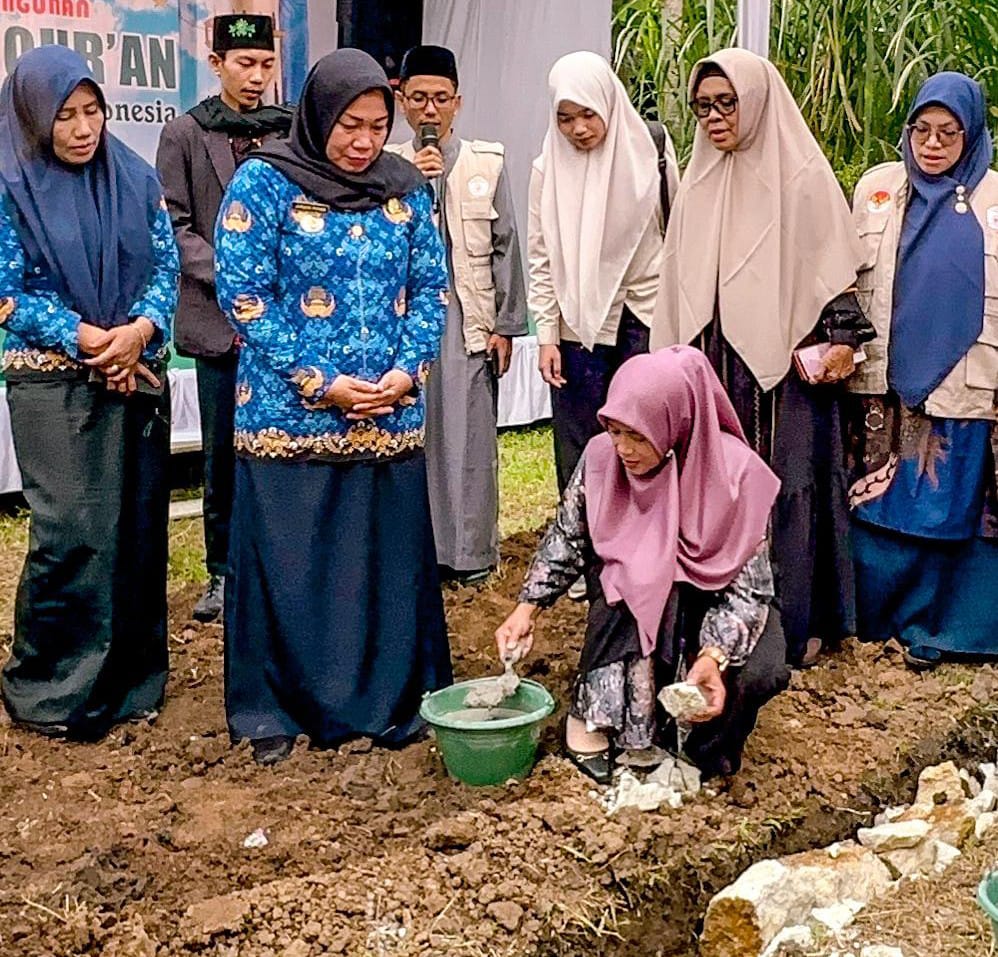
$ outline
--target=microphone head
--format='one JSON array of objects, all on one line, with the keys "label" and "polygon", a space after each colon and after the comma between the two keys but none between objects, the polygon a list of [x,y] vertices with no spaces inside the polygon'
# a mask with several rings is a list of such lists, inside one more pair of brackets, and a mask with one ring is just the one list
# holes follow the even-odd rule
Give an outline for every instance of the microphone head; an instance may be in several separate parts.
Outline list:
[{"label": "microphone head", "polygon": [[439,128],[434,124],[426,123],[419,126],[419,137],[421,149],[428,146],[439,147]]}]

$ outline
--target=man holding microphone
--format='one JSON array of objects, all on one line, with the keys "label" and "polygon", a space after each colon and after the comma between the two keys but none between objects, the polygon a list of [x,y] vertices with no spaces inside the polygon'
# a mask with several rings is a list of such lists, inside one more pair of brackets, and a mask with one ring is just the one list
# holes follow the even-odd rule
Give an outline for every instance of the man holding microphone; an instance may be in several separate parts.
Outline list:
[{"label": "man holding microphone", "polygon": [[504,171],[504,146],[500,143],[459,139],[451,128],[461,105],[455,56],[446,48],[428,45],[411,48],[402,60],[397,101],[415,135],[411,142],[388,147],[413,162],[434,185],[439,226],[448,251],[451,294],[439,359],[435,363],[426,386],[426,454],[432,519],[439,563],[447,576],[466,584],[483,580],[498,561],[498,483],[497,416],[498,378],[508,370],[512,348],[511,338],[527,333],[525,288],[510,187]]}]

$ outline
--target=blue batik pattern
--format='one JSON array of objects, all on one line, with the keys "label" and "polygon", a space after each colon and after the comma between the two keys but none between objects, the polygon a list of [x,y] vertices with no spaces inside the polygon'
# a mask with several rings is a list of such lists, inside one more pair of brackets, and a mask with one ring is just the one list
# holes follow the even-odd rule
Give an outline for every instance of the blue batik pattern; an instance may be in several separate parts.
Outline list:
[{"label": "blue batik pattern", "polygon": [[[77,333],[80,316],[62,301],[50,279],[40,266],[28,266],[6,194],[0,189],[0,326],[6,334],[3,345],[3,368],[5,373],[32,372],[58,372],[82,368]],[[177,305],[180,264],[172,224],[163,201],[154,217],[151,234],[155,263],[152,276],[129,313],[132,318],[147,317],[157,329],[144,354],[146,361],[165,359]]]},{"label": "blue batik pattern", "polygon": [[349,420],[338,408],[316,408],[338,374],[375,382],[391,369],[402,369],[420,384],[431,360],[437,356],[446,308],[448,282],[443,244],[431,217],[431,192],[425,187],[366,212],[335,211],[311,199],[279,171],[263,161],[251,159],[239,167],[224,196],[215,230],[216,284],[219,303],[241,339],[237,387],[236,448],[244,454],[273,458],[383,458],[422,446],[424,414],[422,397],[405,399],[393,413],[362,421]]}]

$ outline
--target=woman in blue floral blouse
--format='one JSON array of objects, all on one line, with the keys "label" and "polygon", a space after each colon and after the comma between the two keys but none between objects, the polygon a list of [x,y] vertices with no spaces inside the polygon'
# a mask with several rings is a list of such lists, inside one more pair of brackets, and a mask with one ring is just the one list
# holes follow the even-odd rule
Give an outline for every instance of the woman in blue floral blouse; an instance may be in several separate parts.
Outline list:
[{"label": "woman in blue floral blouse", "polygon": [[3,673],[3,700],[14,721],[48,735],[89,739],[100,736],[116,721],[152,716],[161,705],[167,674],[166,587],[170,408],[163,365],[177,296],[179,263],[170,222],[154,170],[105,129],[106,101],[80,55],[59,46],[42,46],[22,56],[0,90],[0,326],[5,332],[3,362],[14,443],[31,517],[29,550],[17,595],[14,645]]},{"label": "woman in blue floral blouse", "polygon": [[226,708],[232,740],[249,739],[260,764],[287,758],[297,734],[307,734],[315,746],[331,746],[351,736],[364,735],[386,744],[402,744],[420,730],[418,707],[424,692],[450,683],[450,661],[428,509],[423,443],[422,378],[437,351],[446,305],[445,251],[431,217],[431,190],[414,166],[382,150],[392,123],[391,92],[384,72],[368,54],[346,48],[322,58],[308,75],[288,140],[264,148],[241,166],[226,191],[216,229],[218,301],[241,336],[236,417],[237,470],[225,607]]}]

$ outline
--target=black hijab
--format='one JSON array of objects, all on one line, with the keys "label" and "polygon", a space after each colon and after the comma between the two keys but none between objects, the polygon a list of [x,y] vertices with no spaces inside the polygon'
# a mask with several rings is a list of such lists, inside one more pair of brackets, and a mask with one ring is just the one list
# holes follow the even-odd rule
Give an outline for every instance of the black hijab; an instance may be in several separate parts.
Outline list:
[{"label": "black hijab", "polygon": [[313,66],[306,79],[287,140],[267,144],[251,155],[272,165],[300,187],[307,194],[340,211],[365,211],[379,207],[392,198],[401,197],[427,182],[422,174],[409,162],[394,154],[382,151],[367,169],[360,173],[351,173],[331,164],[326,155],[326,144],[333,127],[347,107],[363,93],[376,90],[383,93],[389,116],[389,131],[393,116],[393,97],[385,72],[371,56],[359,49],[343,48],[324,56]]},{"label": "black hijab", "polygon": [[62,163],[52,151],[52,126],[65,101],[81,83],[90,84],[106,117],[104,97],[81,55],[58,45],[44,45],[26,53],[17,61],[0,90],[0,198],[5,191],[15,212],[14,224],[26,254],[27,265],[51,278],[61,299],[87,322],[107,329],[130,322],[129,312],[153,274],[154,262],[151,228],[161,201],[161,190],[154,169],[104,128],[99,147],[90,162],[77,166]]}]

